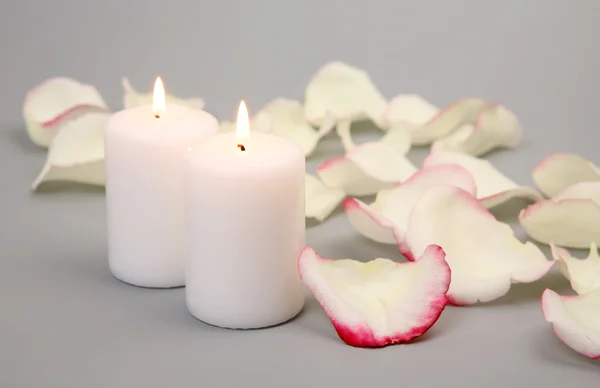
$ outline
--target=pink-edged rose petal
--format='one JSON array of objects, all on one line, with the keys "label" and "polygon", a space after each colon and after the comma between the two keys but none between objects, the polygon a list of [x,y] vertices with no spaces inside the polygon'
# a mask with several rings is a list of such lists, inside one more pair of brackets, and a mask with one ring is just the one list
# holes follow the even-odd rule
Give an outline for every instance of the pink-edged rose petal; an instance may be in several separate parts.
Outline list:
[{"label": "pink-edged rose petal", "polygon": [[558,267],[563,274],[570,282],[572,288],[580,295],[590,292],[597,288],[600,288],[600,257],[596,243],[591,243],[588,257],[585,259],[579,259],[570,255],[570,253],[565,249],[557,246],[550,242],[553,257]]},{"label": "pink-edged rose petal", "polygon": [[475,180],[477,188],[477,197],[487,209],[493,208],[514,198],[518,198],[534,202],[544,199],[534,188],[526,186],[520,186],[496,169],[489,161],[466,154],[452,151],[438,149],[431,152],[424,162],[422,166],[429,166],[448,163],[460,165],[472,174]]},{"label": "pink-edged rose petal", "polygon": [[387,103],[386,99],[374,85],[366,71],[341,62],[331,62],[322,67],[309,82],[305,91],[305,112],[306,118],[312,125],[321,126],[327,117],[333,117],[336,122],[344,120],[358,121],[370,119],[380,128],[384,128],[384,122],[383,118]]},{"label": "pink-edged rose petal", "polygon": [[580,182],[568,187],[550,199],[538,202],[522,210],[519,216],[519,221],[530,237],[539,242],[547,244],[551,242],[559,246],[573,248],[588,248],[592,242],[600,245],[600,181],[595,182]]},{"label": "pink-edged rose petal", "polygon": [[33,143],[44,148],[48,147],[58,130],[69,121],[89,112],[108,111],[108,107],[95,87],[85,84],[73,79],[64,77],[57,77],[46,80],[29,91],[26,96],[23,107],[23,116],[28,134]]},{"label": "pink-edged rose petal", "polygon": [[397,238],[401,238],[406,232],[410,215],[414,206],[419,200],[430,188],[441,185],[450,185],[459,187],[475,196],[476,189],[474,180],[470,173],[461,166],[450,164],[443,164],[423,168],[417,172],[405,182],[401,183],[390,189],[380,191],[372,204],[368,205],[355,198],[347,198],[344,202],[344,209],[350,224],[361,234],[368,238],[381,243],[396,244]]},{"label": "pink-edged rose petal", "polygon": [[32,190],[37,190],[42,183],[50,181],[67,181],[102,186],[105,182],[104,157],[104,130],[110,115],[109,113],[93,112],[70,121],[56,135],[51,144],[45,164],[32,186]]},{"label": "pink-edged rose petal", "polygon": [[413,94],[403,94],[395,97],[389,102],[384,116],[386,124],[390,127],[399,126],[408,126],[412,128],[426,124],[436,117],[440,110],[435,106],[420,96]]},{"label": "pink-edged rose petal", "polygon": [[416,172],[417,168],[403,155],[397,152],[390,146],[382,142],[371,142],[362,144],[352,149],[343,156],[332,158],[320,165],[317,169],[318,175],[327,186],[341,189],[348,195],[357,196],[374,194],[383,189],[391,187],[395,184],[404,181]]},{"label": "pink-edged rose petal", "polygon": [[439,246],[431,246],[424,251],[423,256],[413,263],[398,263],[388,259],[380,258],[364,263],[349,259],[332,260],[320,257],[309,247],[305,248],[299,257],[298,266],[302,280],[323,308],[341,339],[349,345],[359,347],[382,347],[387,345],[405,343],[424,334],[437,320],[447,304],[446,294],[450,281],[450,270],[444,259],[444,252]]},{"label": "pink-edged rose petal", "polygon": [[446,259],[452,271],[452,279],[448,294],[450,302],[457,305],[465,305],[495,300],[508,292],[512,283],[527,283],[535,281],[544,276],[554,263],[548,260],[536,245],[530,242],[522,243],[514,235],[510,226],[496,220],[492,214],[487,211],[475,197],[460,188],[449,186],[438,186],[427,191],[414,207],[409,219],[408,228],[399,248],[409,259],[420,256],[429,245],[439,245],[446,253]]},{"label": "pink-edged rose petal", "polygon": [[542,308],[544,316],[547,322],[551,323],[556,336],[563,342],[577,352],[591,359],[596,359],[600,358],[600,288],[583,295],[573,296],[562,296],[549,289],[545,290],[542,297]]},{"label": "pink-edged rose petal", "polygon": [[487,104],[485,100],[473,98],[466,98],[457,101],[444,108],[434,117],[426,123],[413,128],[411,135],[413,145],[420,146],[430,144],[435,141],[449,135],[464,125],[475,123],[480,112]]},{"label": "pink-edged rose petal", "polygon": [[450,134],[434,142],[432,146],[435,149],[443,148],[444,149],[469,154],[475,156],[481,156],[495,149],[502,148],[512,148],[516,146],[520,143],[522,136],[522,128],[515,114],[503,106],[495,104],[490,104],[482,109],[479,114],[474,125],[464,125]]},{"label": "pink-edged rose petal", "polygon": [[[134,89],[130,82],[127,78],[122,78],[122,86],[124,90],[124,108],[126,109],[146,105],[152,105],[153,97],[153,92],[145,93],[141,93]],[[183,105],[202,110],[204,109],[205,103],[204,99],[198,97],[184,98],[177,97],[171,94],[167,94],[166,99],[167,105],[172,104]]]},{"label": "pink-edged rose petal", "polygon": [[328,217],[342,201],[345,197],[345,193],[339,189],[329,187],[324,184],[316,177],[307,173],[305,176],[305,214],[306,218],[313,218],[319,221],[322,221]]},{"label": "pink-edged rose petal", "polygon": [[550,197],[554,196],[564,189],[576,183],[590,181],[600,181],[600,169],[590,161],[580,156],[566,153],[555,153],[546,157],[537,164],[532,173],[533,180],[543,193]]}]

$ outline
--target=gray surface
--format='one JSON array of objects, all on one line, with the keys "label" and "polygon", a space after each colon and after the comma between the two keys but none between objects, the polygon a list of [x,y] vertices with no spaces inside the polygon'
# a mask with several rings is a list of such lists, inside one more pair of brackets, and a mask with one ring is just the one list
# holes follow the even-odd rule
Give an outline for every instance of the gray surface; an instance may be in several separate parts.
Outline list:
[{"label": "gray surface", "polygon": [[[558,276],[549,276],[536,284],[515,286],[508,296],[488,305],[447,309],[436,326],[423,339],[411,345],[374,350],[354,349],[341,343],[320,307],[311,298],[303,314],[291,323],[268,330],[241,332],[212,328],[193,319],[185,310],[183,289],[165,291],[145,290],[121,284],[109,275],[106,257],[104,199],[102,191],[55,185],[34,196],[28,190],[46,155],[27,141],[20,116],[22,98],[29,88],[51,75],[68,75],[97,86],[115,110],[121,104],[120,76],[128,75],[139,88],[149,88],[157,74],[163,75],[168,91],[182,95],[200,94],[208,100],[208,109],[221,118],[233,118],[240,98],[246,98],[252,111],[278,95],[299,98],[310,76],[328,60],[340,59],[368,69],[387,97],[402,92],[417,92],[442,105],[462,96],[478,96],[501,101],[518,113],[527,133],[518,151],[497,153],[490,158],[502,170],[521,183],[530,183],[529,171],[542,156],[553,151],[577,152],[597,161],[597,113],[600,59],[597,48],[599,4],[596,0],[569,2],[559,0],[451,1],[364,1],[355,6],[349,1],[121,1],[4,1],[0,6],[1,80],[0,93],[0,170],[2,178],[0,252],[0,387],[272,387],[461,386],[466,387],[597,386],[600,364],[577,355],[556,339],[540,313],[539,298],[545,286],[564,291],[568,285]],[[372,244],[357,236],[340,212],[333,218],[308,230],[308,243],[323,255],[367,259],[379,256],[399,257],[393,249]],[[342,151],[335,137],[323,142],[310,165]]]}]

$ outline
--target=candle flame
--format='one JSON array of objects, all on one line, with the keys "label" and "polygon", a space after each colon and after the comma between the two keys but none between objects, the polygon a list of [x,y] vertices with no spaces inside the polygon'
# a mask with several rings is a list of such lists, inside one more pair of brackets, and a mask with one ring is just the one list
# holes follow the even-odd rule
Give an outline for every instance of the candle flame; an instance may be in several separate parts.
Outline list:
[{"label": "candle flame", "polygon": [[236,134],[236,138],[241,145],[240,149],[246,149],[241,143],[246,139],[250,138],[250,133],[249,116],[245,102],[241,101],[238,112],[237,121]]},{"label": "candle flame", "polygon": [[166,102],[165,91],[163,83],[160,77],[157,77],[154,88],[153,99],[153,112],[155,117],[159,118],[165,113],[166,109]]}]

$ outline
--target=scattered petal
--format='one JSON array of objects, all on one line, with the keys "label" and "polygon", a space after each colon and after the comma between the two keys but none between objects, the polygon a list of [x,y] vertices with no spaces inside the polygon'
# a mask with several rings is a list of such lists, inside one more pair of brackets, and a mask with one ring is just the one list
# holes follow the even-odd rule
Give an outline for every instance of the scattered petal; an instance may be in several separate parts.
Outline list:
[{"label": "scattered petal", "polygon": [[[411,147],[410,130],[406,126],[398,125],[389,128],[379,141],[391,147],[393,150],[402,155],[406,155],[409,151]],[[336,131],[342,142],[343,146],[346,151],[349,151],[356,147],[351,135],[351,120],[342,120],[336,124]]]},{"label": "scattered petal", "polygon": [[549,289],[545,290],[542,297],[542,308],[546,321],[552,324],[556,336],[563,342],[577,352],[591,359],[596,359],[600,358],[600,288],[586,294],[577,296],[562,296]]},{"label": "scattered petal", "polygon": [[590,292],[597,288],[600,288],[600,256],[598,253],[597,244],[591,243],[588,257],[585,259],[579,259],[570,255],[567,250],[556,246],[551,242],[550,244],[553,256],[559,269],[570,282],[573,289],[580,295]]},{"label": "scattered petal", "polygon": [[49,146],[58,130],[69,121],[89,112],[108,111],[108,107],[95,87],[82,83],[70,78],[59,77],[49,79],[38,85],[28,92],[25,99],[23,109],[23,115],[29,137],[36,145],[45,148]]},{"label": "scattered petal", "polygon": [[403,155],[397,152],[390,146],[382,142],[371,142],[358,145],[343,156],[330,159],[317,167],[317,172],[322,181],[328,186],[342,189],[348,195],[358,196],[374,194],[383,189],[391,187],[395,184],[404,181],[416,172],[417,168]]},{"label": "scattered petal", "polygon": [[[135,90],[127,78],[122,78],[122,85],[125,93],[124,96],[124,108],[127,109],[139,106],[147,105],[151,105],[153,100],[153,92],[147,93],[141,93]],[[189,98],[185,99],[174,96],[170,94],[166,94],[166,101],[171,104],[186,105],[203,111],[206,102],[201,98]]]},{"label": "scattered petal", "polygon": [[383,119],[387,104],[386,100],[372,82],[367,72],[340,62],[331,62],[322,67],[310,81],[305,92],[305,114],[308,121],[315,126],[320,126],[325,120],[328,115],[332,115],[336,121],[346,120],[357,121],[368,119],[372,120],[378,127],[385,128]]},{"label": "scattered petal", "polygon": [[388,105],[385,114],[385,121],[387,125],[391,127],[399,125],[407,125],[414,127],[424,125],[434,119],[438,114],[440,110],[435,106],[420,96],[413,94],[408,94],[404,95],[399,95],[391,100]]},{"label": "scattered petal", "polygon": [[600,181],[596,182],[581,182],[568,187],[551,199],[545,200],[532,205],[521,211],[519,221],[530,237],[539,242],[547,244],[551,242],[559,246],[573,248],[588,248],[592,242],[600,245]]},{"label": "scattered petal", "polygon": [[591,162],[578,155],[563,153],[556,153],[548,156],[538,163],[532,173],[533,180],[543,193],[550,197],[554,196],[564,189],[576,183],[588,181],[600,181],[600,169]]},{"label": "scattered petal", "polygon": [[297,101],[284,99],[277,99],[264,106],[254,117],[255,123],[260,122],[268,122],[271,133],[287,138],[297,143],[303,149],[306,156],[310,155],[314,150],[320,138],[320,134],[309,124],[304,115],[304,109],[301,103]]},{"label": "scattered petal", "polygon": [[470,194],[460,188],[449,186],[440,186],[428,190],[416,204],[410,216],[406,234],[399,247],[402,253],[409,259],[417,257],[430,245],[440,245],[446,253],[446,259],[452,271],[452,279],[448,294],[451,303],[457,305],[465,305],[495,300],[508,292],[512,283],[528,283],[539,279],[545,275],[554,263],[546,259],[543,253],[531,242],[521,243],[514,235],[509,225],[499,222]]},{"label": "scattered petal", "polygon": [[480,112],[487,104],[483,99],[467,98],[457,101],[443,109],[427,123],[414,127],[411,136],[413,145],[426,145],[444,137],[449,135],[464,125],[475,123]]},{"label": "scattered petal", "polygon": [[342,201],[346,194],[341,189],[331,188],[322,183],[318,178],[310,174],[306,174],[305,179],[305,214],[306,218],[314,218],[319,221],[324,221]]},{"label": "scattered petal", "polygon": [[437,149],[431,152],[424,162],[423,166],[429,166],[448,163],[460,165],[470,172],[474,177],[477,187],[477,198],[482,202],[485,207],[489,209],[506,202],[514,198],[519,198],[535,202],[544,199],[535,189],[525,186],[520,186],[496,169],[489,161],[465,154],[457,152]]},{"label": "scattered petal", "polygon": [[393,344],[405,343],[425,333],[437,320],[447,304],[446,292],[450,282],[450,270],[444,259],[444,252],[439,246],[432,246],[427,248],[422,257],[414,263],[397,263],[388,259],[380,258],[364,263],[349,259],[332,260],[320,257],[309,247],[305,248],[300,255],[298,265],[301,278],[324,309],[340,338],[349,345],[359,347],[381,347]]},{"label": "scattered petal", "polygon": [[418,201],[430,188],[441,185],[450,185],[459,187],[473,195],[476,191],[474,179],[470,173],[462,167],[454,164],[442,164],[429,167],[422,168],[406,181],[397,185],[393,188],[380,191],[372,204],[368,205],[355,198],[347,198],[344,202],[344,208],[350,224],[360,233],[366,237],[381,243],[396,244],[398,238],[402,238],[406,232],[410,215],[413,208]]},{"label": "scattered petal", "polygon": [[480,112],[475,125],[464,125],[449,135],[434,142],[432,146],[438,148],[460,152],[476,156],[480,156],[498,148],[511,148],[516,146],[520,143],[522,136],[522,128],[515,114],[504,107],[500,105],[489,105]]},{"label": "scattered petal", "polygon": [[36,190],[43,182],[52,181],[68,181],[101,186],[105,184],[104,161],[104,129],[111,114],[95,112],[83,116],[69,122],[58,132],[51,144],[45,165],[33,184],[31,189]]}]

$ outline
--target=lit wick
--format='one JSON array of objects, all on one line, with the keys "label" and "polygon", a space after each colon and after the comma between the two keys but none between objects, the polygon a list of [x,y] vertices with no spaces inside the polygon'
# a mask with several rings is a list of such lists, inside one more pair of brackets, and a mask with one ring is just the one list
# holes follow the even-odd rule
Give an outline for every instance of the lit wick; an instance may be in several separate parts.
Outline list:
[{"label": "lit wick", "polygon": [[160,118],[159,114],[155,114],[154,117],[158,119],[159,118]]},{"label": "lit wick", "polygon": [[157,77],[155,84],[153,96],[153,109],[154,117],[158,119],[166,110],[166,100],[164,86],[160,77]]},{"label": "lit wick", "polygon": [[237,145],[238,147],[241,151],[245,151],[246,150],[244,145],[240,144]]}]

